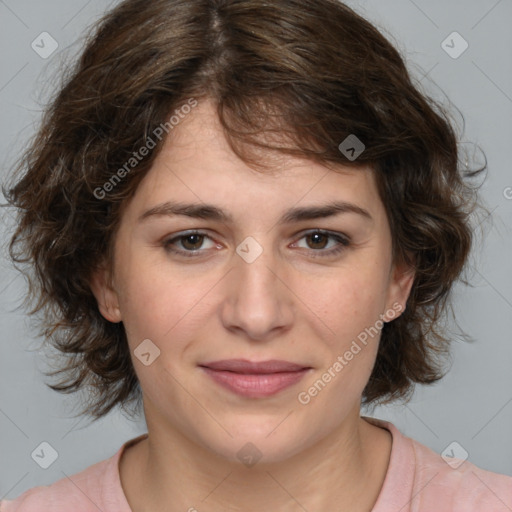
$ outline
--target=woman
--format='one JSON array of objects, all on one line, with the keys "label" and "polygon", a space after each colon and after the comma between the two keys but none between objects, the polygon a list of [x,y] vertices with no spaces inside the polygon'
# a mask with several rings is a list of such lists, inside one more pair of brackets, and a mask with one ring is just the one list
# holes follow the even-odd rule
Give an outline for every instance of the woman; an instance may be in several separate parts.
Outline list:
[{"label": "woman", "polygon": [[457,138],[443,111],[413,87],[401,57],[372,25],[335,0],[279,0],[270,4],[259,0],[130,0],[120,3],[101,23],[50,109],[8,198],[21,214],[11,248],[14,261],[32,264],[32,296],[45,320],[45,334],[67,358],[62,364],[63,379],[51,387],[68,393],[87,387],[94,392],[83,412],[99,419],[116,406],[142,405],[149,433],[125,443],[116,455],[48,487],[37,487],[0,506],[0,512],[116,510],[123,511],[317,510],[331,508],[354,511],[504,511],[512,508],[512,479],[455,459],[450,465],[430,449],[402,435],[391,423],[360,416],[361,404],[383,403],[408,397],[415,383],[433,383],[443,375],[438,356],[447,353],[448,342],[439,324],[452,286],[463,270],[473,240],[468,220],[473,198],[458,169]]}]

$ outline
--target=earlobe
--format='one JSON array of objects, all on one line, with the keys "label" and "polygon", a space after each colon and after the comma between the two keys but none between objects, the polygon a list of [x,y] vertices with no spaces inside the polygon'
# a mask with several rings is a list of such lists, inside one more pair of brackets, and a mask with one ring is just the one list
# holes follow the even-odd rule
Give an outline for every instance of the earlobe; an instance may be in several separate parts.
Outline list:
[{"label": "earlobe", "polygon": [[97,269],[91,274],[90,287],[96,299],[100,313],[104,318],[113,323],[118,323],[122,321],[121,312],[119,306],[118,296],[111,281],[111,276],[109,270],[103,266]]}]

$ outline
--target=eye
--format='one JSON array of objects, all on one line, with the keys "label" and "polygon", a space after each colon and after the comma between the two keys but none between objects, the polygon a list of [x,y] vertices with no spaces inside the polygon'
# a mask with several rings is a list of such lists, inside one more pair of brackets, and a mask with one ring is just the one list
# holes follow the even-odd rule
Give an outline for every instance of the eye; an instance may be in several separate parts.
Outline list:
[{"label": "eye", "polygon": [[[191,231],[179,234],[163,241],[162,244],[165,250],[170,253],[186,257],[198,257],[205,254],[208,249],[212,249],[218,246],[207,234],[199,231]],[[292,245],[308,250],[316,256],[325,257],[332,256],[339,253],[350,245],[349,237],[341,233],[330,232],[317,229],[304,234],[299,240],[306,240],[307,247],[300,247],[296,243]],[[204,247],[205,240],[210,242],[209,247]],[[331,243],[331,248],[326,249]]]},{"label": "eye", "polygon": [[[319,253],[320,256],[331,256],[340,252],[350,245],[350,241],[348,237],[340,233],[336,233],[320,230],[314,230],[307,233],[302,236],[301,240],[306,240],[307,245],[306,249],[308,249],[315,253]],[[325,250],[330,241],[333,243],[329,249]]]},{"label": "eye", "polygon": [[[210,240],[211,244],[209,248],[213,248],[215,244],[211,238],[207,234],[196,231],[192,231],[194,232],[182,233],[170,239],[163,240],[163,245],[166,251],[187,257],[196,257],[207,251],[205,249],[201,250],[205,240],[206,239]],[[177,245],[182,247],[183,249],[176,248]]]}]

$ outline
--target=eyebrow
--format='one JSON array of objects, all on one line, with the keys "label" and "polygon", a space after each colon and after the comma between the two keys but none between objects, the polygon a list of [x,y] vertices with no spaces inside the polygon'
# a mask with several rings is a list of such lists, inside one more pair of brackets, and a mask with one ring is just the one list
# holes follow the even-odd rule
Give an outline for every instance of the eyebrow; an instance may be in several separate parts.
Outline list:
[{"label": "eyebrow", "polygon": [[[227,223],[233,223],[234,219],[231,215],[215,205],[173,202],[169,201],[155,206],[144,212],[138,219],[141,222],[151,217],[158,216],[185,216],[193,218],[217,221]],[[303,207],[298,207],[290,209],[283,214],[277,223],[283,224],[330,217],[345,213],[354,213],[359,215],[368,220],[373,220],[372,216],[366,209],[351,203],[343,201],[335,201],[323,205]]]}]

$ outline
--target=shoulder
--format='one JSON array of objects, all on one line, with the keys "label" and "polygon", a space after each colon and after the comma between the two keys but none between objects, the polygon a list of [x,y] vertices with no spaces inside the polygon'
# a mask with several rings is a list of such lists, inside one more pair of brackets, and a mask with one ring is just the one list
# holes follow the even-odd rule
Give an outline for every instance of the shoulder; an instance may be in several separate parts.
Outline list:
[{"label": "shoulder", "polygon": [[78,512],[88,512],[99,509],[95,506],[95,499],[97,495],[98,485],[101,485],[108,473],[111,459],[107,459],[89,467],[81,472],[61,479],[48,486],[39,486],[31,488],[13,500],[5,500],[0,503],[0,512],[45,512],[65,510],[72,510]]},{"label": "shoulder", "polygon": [[[69,477],[65,477],[48,486],[39,486],[31,488],[13,500],[4,500],[0,502],[0,512],[44,512],[52,510],[58,511],[60,507],[64,506],[78,512],[89,512],[92,504],[86,493],[88,493],[88,488],[91,483],[101,481],[101,475],[105,473],[106,465],[108,465],[108,460],[94,465],[79,473]],[[85,487],[84,491],[85,493],[81,492],[81,487]]]},{"label": "shoulder", "polygon": [[463,458],[457,458],[454,450],[450,450],[449,457],[445,455],[444,457],[417,441],[411,440],[416,462],[415,490],[418,494],[418,502],[419,510],[426,509],[432,506],[451,506],[448,510],[470,512],[474,511],[499,512],[509,512],[512,508],[512,477],[481,469]]},{"label": "shoulder", "polygon": [[109,458],[90,466],[81,472],[63,478],[48,486],[39,486],[31,488],[13,500],[0,500],[0,512],[89,512],[114,509],[118,512],[131,512],[122,489],[119,473],[119,461],[124,449],[147,435],[147,433],[123,444],[116,454]]},{"label": "shoulder", "polygon": [[393,442],[388,470],[380,495],[373,512],[385,512],[391,506],[396,506],[404,512],[430,512],[434,509],[438,512],[510,512],[512,508],[512,477],[481,469],[463,458],[455,458],[458,454],[456,448],[443,456],[424,445],[404,435],[392,423],[374,418],[367,418],[371,423],[391,431]]}]

